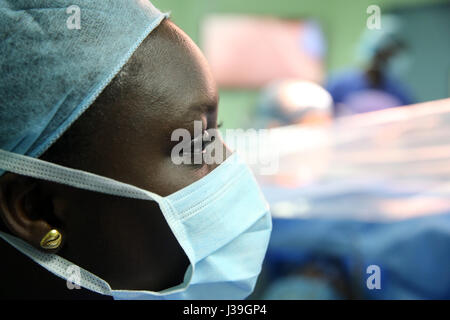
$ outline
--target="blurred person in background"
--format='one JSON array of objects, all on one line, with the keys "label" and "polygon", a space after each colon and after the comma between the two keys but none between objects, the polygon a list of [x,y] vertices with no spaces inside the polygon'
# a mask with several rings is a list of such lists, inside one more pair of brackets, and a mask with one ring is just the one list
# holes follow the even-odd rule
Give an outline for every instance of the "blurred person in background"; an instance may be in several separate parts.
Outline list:
[{"label": "blurred person in background", "polygon": [[366,65],[363,69],[349,70],[344,71],[330,78],[326,87],[334,99],[334,116],[342,116],[374,111],[411,104],[414,102],[409,90],[397,79],[396,74],[404,69],[408,61],[407,44],[399,38],[400,24],[395,18],[386,16],[383,20],[383,24],[381,30],[367,30],[362,37],[359,49],[359,53]]}]

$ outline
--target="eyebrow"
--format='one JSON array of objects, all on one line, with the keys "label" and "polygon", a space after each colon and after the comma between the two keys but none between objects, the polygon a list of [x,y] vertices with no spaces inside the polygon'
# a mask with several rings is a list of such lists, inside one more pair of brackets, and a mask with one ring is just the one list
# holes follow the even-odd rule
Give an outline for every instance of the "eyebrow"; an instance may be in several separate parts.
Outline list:
[{"label": "eyebrow", "polygon": [[218,104],[214,103],[202,103],[200,104],[195,104],[190,108],[193,110],[198,111],[202,113],[209,114],[215,112],[218,108]]},{"label": "eyebrow", "polygon": [[218,111],[219,99],[219,95],[217,94],[211,99],[209,99],[202,102],[193,104],[191,108],[193,108],[190,110],[196,110],[206,114],[210,114]]},{"label": "eyebrow", "polygon": [[217,126],[218,104],[218,96],[212,100],[203,102],[204,103],[193,104],[190,109],[191,111],[198,112],[206,116],[207,123],[206,124],[207,128],[214,128]]}]

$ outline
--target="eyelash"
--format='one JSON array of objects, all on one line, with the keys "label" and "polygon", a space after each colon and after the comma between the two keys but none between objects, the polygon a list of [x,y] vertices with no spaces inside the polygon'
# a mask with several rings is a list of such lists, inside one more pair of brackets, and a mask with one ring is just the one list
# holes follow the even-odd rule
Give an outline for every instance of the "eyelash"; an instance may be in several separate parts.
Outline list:
[{"label": "eyelash", "polygon": [[[223,121],[222,121],[217,124],[215,129],[220,129],[223,125]],[[212,142],[212,141],[208,143],[206,143],[206,144],[202,142],[202,151],[204,151],[207,145]],[[210,129],[205,129],[204,131],[203,129],[202,136],[206,133],[205,132],[209,130]],[[198,139],[198,137],[192,140],[191,144],[193,143],[195,139]],[[193,148],[193,145],[192,146]]]}]

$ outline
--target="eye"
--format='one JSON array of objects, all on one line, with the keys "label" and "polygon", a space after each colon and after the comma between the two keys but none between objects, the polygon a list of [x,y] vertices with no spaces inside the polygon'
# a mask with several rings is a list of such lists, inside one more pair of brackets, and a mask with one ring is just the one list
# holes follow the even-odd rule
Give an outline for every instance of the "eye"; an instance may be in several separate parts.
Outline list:
[{"label": "eye", "polygon": [[[183,148],[179,150],[179,157],[181,158],[188,159],[187,162],[197,168],[199,165],[204,166],[203,158],[203,154],[205,154],[207,146],[214,142],[216,137],[215,131],[222,127],[223,122],[218,123],[220,124],[213,123],[211,127],[202,130],[202,133],[193,138],[190,142],[190,144],[187,148]],[[206,124],[204,123],[205,127],[209,127]],[[200,163],[198,159],[201,159],[201,163]]]},{"label": "eye", "polygon": [[217,130],[222,127],[223,123],[222,121],[218,124],[215,122],[213,126],[208,128],[208,126],[206,123],[206,129],[202,129],[202,134],[195,137],[191,141],[191,145],[190,147],[193,154],[203,153],[208,145],[215,141],[215,135],[211,134],[213,130]]},{"label": "eye", "polygon": [[200,153],[204,152],[206,148],[210,143],[214,142],[215,138],[214,136],[211,136],[210,129],[206,130],[203,130],[202,134],[195,138],[191,141],[191,147],[192,153]]}]

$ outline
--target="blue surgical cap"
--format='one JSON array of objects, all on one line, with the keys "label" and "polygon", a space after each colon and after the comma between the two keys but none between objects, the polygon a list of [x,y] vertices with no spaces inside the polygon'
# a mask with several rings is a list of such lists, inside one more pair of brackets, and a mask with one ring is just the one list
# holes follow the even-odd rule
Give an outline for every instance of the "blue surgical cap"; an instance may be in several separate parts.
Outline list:
[{"label": "blue surgical cap", "polygon": [[140,44],[168,15],[162,13],[146,0],[0,0],[0,149],[34,157],[38,157],[47,150],[94,101],[125,64]]}]

